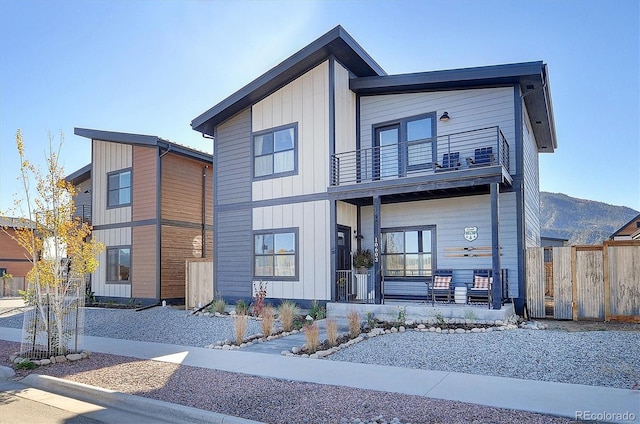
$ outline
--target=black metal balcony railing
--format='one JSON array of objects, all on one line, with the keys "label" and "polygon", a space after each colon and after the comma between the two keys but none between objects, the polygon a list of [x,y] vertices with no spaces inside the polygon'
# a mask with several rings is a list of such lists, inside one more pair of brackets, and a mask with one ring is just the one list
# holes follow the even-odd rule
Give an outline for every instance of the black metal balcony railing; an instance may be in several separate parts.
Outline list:
[{"label": "black metal balcony railing", "polygon": [[76,209],[74,215],[74,217],[80,218],[81,222],[90,224],[91,226],[92,220],[92,209],[90,205],[76,205]]},{"label": "black metal balcony railing", "polygon": [[363,149],[331,155],[331,186],[414,176],[486,166],[501,165],[510,173],[509,156],[509,145],[500,128],[495,126],[425,139]]}]

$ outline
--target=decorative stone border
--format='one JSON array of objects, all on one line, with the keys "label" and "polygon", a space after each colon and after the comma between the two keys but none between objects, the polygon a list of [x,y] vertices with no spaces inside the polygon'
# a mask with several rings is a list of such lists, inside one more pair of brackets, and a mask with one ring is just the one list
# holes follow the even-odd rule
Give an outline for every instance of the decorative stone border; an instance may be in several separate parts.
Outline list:
[{"label": "decorative stone border", "polygon": [[40,359],[31,359],[27,357],[22,357],[19,352],[16,352],[9,357],[10,361],[15,365],[17,365],[21,363],[30,362],[38,366],[44,366],[54,364],[63,363],[68,361],[73,362],[84,359],[89,358],[92,352],[84,350],[79,353],[72,353],[65,355],[60,355],[52,356],[48,358]]}]

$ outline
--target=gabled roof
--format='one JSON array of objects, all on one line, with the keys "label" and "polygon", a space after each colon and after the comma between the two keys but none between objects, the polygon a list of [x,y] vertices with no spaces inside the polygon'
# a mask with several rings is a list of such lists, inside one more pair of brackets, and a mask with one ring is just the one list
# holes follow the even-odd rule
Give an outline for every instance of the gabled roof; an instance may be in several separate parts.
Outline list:
[{"label": "gabled roof", "polygon": [[66,180],[75,185],[77,185],[82,182],[85,181],[91,177],[92,164],[90,163],[81,168],[74,172],[66,176]]},{"label": "gabled roof", "polygon": [[631,225],[637,221],[640,221],[640,214],[639,214],[633,218],[610,236],[609,238],[612,239],[616,236],[617,236],[626,231],[629,231],[630,236],[631,235],[636,232],[634,231],[636,227],[629,228]]},{"label": "gabled roof", "polygon": [[519,84],[531,124],[539,149],[546,152],[552,152],[557,146],[556,132],[548,78],[547,65],[540,61],[529,62],[427,72],[355,78],[350,80],[350,89],[361,95],[371,95],[461,89],[492,87]]},{"label": "gabled roof", "polygon": [[328,32],[284,61],[228,97],[213,107],[194,119],[191,123],[193,129],[205,134],[214,135],[214,127],[244,109],[264,98],[321,63],[332,55],[358,77],[385,75],[387,74],[352,37],[339,25]]},{"label": "gabled roof", "polygon": [[134,145],[154,147],[159,147],[168,151],[191,158],[208,162],[212,162],[213,158],[211,154],[204,152],[166,140],[155,136],[106,131],[81,128],[74,128],[74,134],[94,140],[99,140]]},{"label": "gabled roof", "polygon": [[25,218],[9,217],[0,217],[0,227],[15,228],[15,229],[20,228],[27,228],[34,229],[36,226],[34,222],[30,220]]}]

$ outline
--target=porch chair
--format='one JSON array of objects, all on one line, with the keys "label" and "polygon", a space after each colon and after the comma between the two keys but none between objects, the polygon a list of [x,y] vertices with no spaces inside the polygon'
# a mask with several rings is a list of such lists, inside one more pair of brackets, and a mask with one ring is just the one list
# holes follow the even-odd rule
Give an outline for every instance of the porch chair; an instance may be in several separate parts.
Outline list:
[{"label": "porch chair", "polygon": [[495,158],[491,147],[484,147],[475,149],[473,158],[469,157],[466,158],[467,163],[469,168],[484,166],[488,166],[494,164]]},{"label": "porch chair", "polygon": [[432,284],[428,286],[430,291],[429,296],[433,302],[440,301],[445,301],[450,304],[452,297],[452,293],[453,285],[452,281],[453,271],[452,269],[436,269],[434,273]]},{"label": "porch chair", "polygon": [[447,153],[443,154],[442,163],[434,162],[434,172],[440,172],[452,170],[458,170],[461,165],[459,161],[460,153],[458,152]]},{"label": "porch chair", "polygon": [[473,281],[467,291],[468,303],[477,302],[490,302],[491,290],[492,283],[493,281],[491,269],[473,269]]}]

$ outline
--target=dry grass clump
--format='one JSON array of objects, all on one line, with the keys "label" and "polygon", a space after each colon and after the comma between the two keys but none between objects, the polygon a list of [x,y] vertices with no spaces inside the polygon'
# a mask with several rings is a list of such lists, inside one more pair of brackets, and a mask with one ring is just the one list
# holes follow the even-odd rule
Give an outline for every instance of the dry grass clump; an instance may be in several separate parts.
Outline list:
[{"label": "dry grass clump", "polygon": [[312,354],[316,352],[319,345],[319,329],[318,324],[314,323],[305,326],[305,336],[308,353]]},{"label": "dry grass clump", "polygon": [[357,337],[361,331],[361,325],[360,318],[356,310],[350,310],[347,316],[350,336],[353,338]]},{"label": "dry grass clump", "polygon": [[260,321],[262,332],[265,337],[272,334],[273,326],[275,319],[275,309],[271,306],[266,306],[262,308],[261,319],[262,317],[261,323]]},{"label": "dry grass clump", "polygon": [[247,315],[242,314],[234,316],[233,320],[235,336],[235,341],[237,345],[243,344],[248,324],[248,319]]},{"label": "dry grass clump", "polygon": [[211,305],[210,307],[213,312],[218,312],[216,313],[224,314],[226,311],[226,303],[224,299],[215,299]]},{"label": "dry grass clump", "polygon": [[279,308],[279,317],[283,327],[283,331],[290,332],[293,328],[293,324],[294,318],[299,312],[297,307],[295,303],[291,301],[283,301]]},{"label": "dry grass clump", "polygon": [[327,339],[329,343],[331,346],[335,346],[337,342],[338,334],[338,324],[336,320],[332,318],[328,318],[327,320],[326,318],[326,325]]}]

